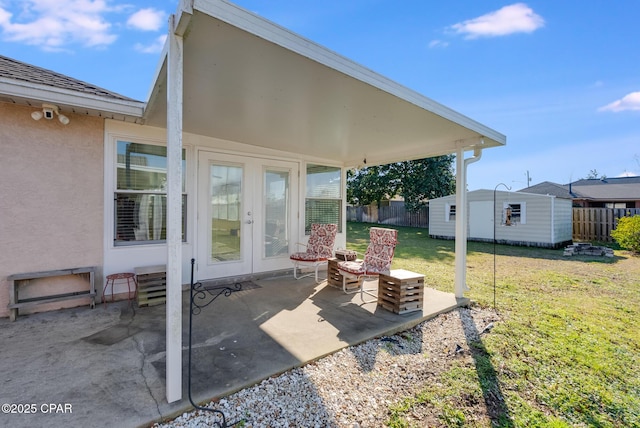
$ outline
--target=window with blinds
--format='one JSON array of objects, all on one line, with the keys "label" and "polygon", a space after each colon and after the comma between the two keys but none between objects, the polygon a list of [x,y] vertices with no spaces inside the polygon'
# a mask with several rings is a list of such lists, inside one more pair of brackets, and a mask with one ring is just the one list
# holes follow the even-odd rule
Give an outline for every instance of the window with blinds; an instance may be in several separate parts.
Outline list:
[{"label": "window with blinds", "polygon": [[337,167],[311,164],[307,164],[306,177],[305,214],[305,233],[310,235],[311,224],[315,223],[332,224],[338,224],[338,232],[342,232],[341,228],[342,224],[341,218],[342,212],[342,198],[341,169]]},{"label": "window with blinds", "polygon": [[[126,245],[162,242],[166,240],[166,180],[167,170],[166,147],[146,144],[118,141],[117,146],[116,179],[116,191],[114,197],[114,245]],[[182,236],[184,242],[186,230],[186,208],[187,196],[185,190],[185,175],[186,171],[185,152],[183,149],[182,182]]]}]

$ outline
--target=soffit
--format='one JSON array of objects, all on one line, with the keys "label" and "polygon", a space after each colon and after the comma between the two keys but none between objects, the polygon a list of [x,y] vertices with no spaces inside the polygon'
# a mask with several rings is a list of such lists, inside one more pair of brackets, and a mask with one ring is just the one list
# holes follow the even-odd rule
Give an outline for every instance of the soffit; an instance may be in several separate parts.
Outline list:
[{"label": "soffit", "polygon": [[[183,102],[183,131],[301,155],[329,159],[348,167],[362,165],[365,158],[368,165],[428,157],[456,152],[460,148],[471,148],[482,140],[484,147],[503,146],[507,140],[503,135],[324,48],[229,3],[218,1],[196,1],[184,33],[183,68],[184,77]],[[166,92],[167,80],[165,52],[145,110],[145,123],[152,126],[166,127],[167,109]]]}]

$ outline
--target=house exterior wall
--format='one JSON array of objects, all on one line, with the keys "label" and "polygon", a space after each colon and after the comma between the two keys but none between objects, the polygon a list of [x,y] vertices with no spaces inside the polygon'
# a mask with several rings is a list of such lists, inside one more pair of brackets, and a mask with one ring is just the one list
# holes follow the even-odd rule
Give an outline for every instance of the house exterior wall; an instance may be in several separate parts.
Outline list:
[{"label": "house exterior wall", "polygon": [[[182,284],[188,284],[190,280],[190,259],[195,258],[198,263],[198,239],[205,239],[197,233],[199,201],[198,186],[198,154],[202,151],[245,157],[257,157],[294,162],[298,164],[300,175],[298,186],[298,203],[299,221],[293,225],[290,246],[290,251],[298,251],[297,242],[305,243],[308,238],[304,233],[305,173],[307,163],[341,166],[323,159],[301,157],[284,152],[188,133],[184,133],[182,143],[186,153],[187,232],[182,249]],[[132,271],[136,267],[166,264],[167,256],[166,244],[150,244],[126,246],[115,246],[113,242],[114,219],[115,165],[116,160],[115,145],[118,140],[166,145],[166,129],[106,120],[105,125],[104,163],[105,175],[104,196],[104,275],[117,272]],[[336,236],[335,248],[346,248],[346,171],[342,172],[342,232]],[[126,284],[116,284],[116,293],[127,292]]]},{"label": "house exterior wall", "polygon": [[[114,194],[116,190],[115,180],[117,156],[116,151],[116,144],[118,140],[151,144],[166,145],[166,130],[164,129],[132,124],[110,120],[105,120],[104,151],[100,156],[104,163],[104,186],[101,190],[104,199],[104,223],[101,227],[104,245],[104,275],[120,272],[134,272],[135,267],[141,267],[163,265],[167,264],[167,248],[165,243],[153,243],[138,245],[118,247],[114,246]],[[187,151],[187,211],[188,215],[194,212],[193,197],[195,193],[193,186],[195,164],[193,160],[192,147],[187,143],[182,144]],[[189,282],[190,262],[192,255],[193,230],[191,217],[189,219],[187,229],[187,241],[183,245],[182,257],[183,275],[182,281],[184,285]],[[115,294],[127,292],[127,283],[115,284]]]},{"label": "house exterior wall", "polygon": [[[530,246],[553,247],[571,241],[571,201],[550,196],[513,192],[497,191],[495,198],[495,211],[493,215],[496,220],[495,231],[495,239],[500,243]],[[448,207],[455,204],[455,195],[435,199],[430,201],[429,233],[432,238],[455,239],[455,219],[447,220]],[[505,204],[520,204],[523,208],[525,218],[522,223],[507,226],[503,220]],[[477,190],[468,193],[468,202],[471,207],[478,202],[494,202],[494,190]],[[468,226],[468,239],[479,241],[494,241],[486,236],[474,236],[474,231]],[[469,215],[473,215],[472,209]]]},{"label": "house exterior wall", "polygon": [[[167,130],[81,115],[66,114],[72,120],[65,126],[55,119],[35,121],[30,116],[33,108],[0,103],[0,182],[2,187],[0,234],[5,251],[0,252],[0,317],[9,317],[9,275],[96,265],[95,283],[99,299],[106,274],[131,271],[135,267],[165,264],[167,252],[165,244],[115,247],[113,243],[114,209],[115,143],[118,139],[165,144]],[[183,141],[187,154],[186,174],[188,201],[187,239],[183,246],[183,284],[190,280],[190,259],[197,256],[197,155],[200,150],[211,150],[243,156],[257,156],[292,161],[299,164],[299,212],[304,213],[305,167],[307,163],[332,164],[324,159],[307,158],[222,140],[185,133]],[[75,276],[35,279],[20,287],[20,298],[26,298],[87,290],[86,280]],[[30,309],[20,309],[20,315],[89,304],[88,297],[60,302],[43,304]],[[346,173],[343,169],[343,193],[342,232],[336,238],[335,248],[344,248],[346,244]],[[304,214],[295,226],[291,242],[305,242],[308,237],[304,235]],[[114,294],[127,293],[126,284],[116,284]]]},{"label": "house exterior wall", "polygon": [[574,199],[573,202],[576,207],[589,208],[640,208],[640,200],[594,200]]},{"label": "house exterior wall", "polygon": [[[5,279],[12,274],[90,266],[97,266],[96,288],[100,288],[103,240],[103,119],[65,113],[71,120],[65,127],[57,119],[34,121],[30,115],[35,109],[0,102],[0,179],[2,194],[0,201],[0,240],[4,249],[0,252],[0,317],[8,317],[9,289],[10,282]],[[36,279],[21,288],[21,298],[82,290],[87,288],[87,282],[75,276]],[[88,298],[38,305],[33,312],[88,304]],[[27,309],[19,313],[30,313]]]}]

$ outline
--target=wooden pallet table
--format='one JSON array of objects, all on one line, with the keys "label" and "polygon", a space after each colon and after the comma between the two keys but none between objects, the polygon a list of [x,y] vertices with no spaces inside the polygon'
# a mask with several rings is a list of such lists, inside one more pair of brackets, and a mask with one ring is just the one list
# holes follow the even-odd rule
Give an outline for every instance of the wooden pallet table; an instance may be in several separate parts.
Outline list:
[{"label": "wooden pallet table", "polygon": [[391,270],[389,274],[380,274],[378,286],[378,305],[388,310],[398,314],[403,314],[416,311],[420,311],[423,309],[424,293],[424,275],[401,269],[396,270]]},{"label": "wooden pallet table", "polygon": [[[342,289],[343,285],[343,276],[339,272],[338,267],[338,263],[343,260],[339,260],[336,258],[331,258],[328,260],[327,275],[327,279],[328,285],[338,288]],[[347,289],[359,287],[357,279],[347,279],[346,285]]]},{"label": "wooden pallet table", "polygon": [[166,303],[166,266],[164,265],[140,267],[134,269],[137,277],[137,283],[138,287],[137,294],[137,300],[138,306],[151,306]]}]

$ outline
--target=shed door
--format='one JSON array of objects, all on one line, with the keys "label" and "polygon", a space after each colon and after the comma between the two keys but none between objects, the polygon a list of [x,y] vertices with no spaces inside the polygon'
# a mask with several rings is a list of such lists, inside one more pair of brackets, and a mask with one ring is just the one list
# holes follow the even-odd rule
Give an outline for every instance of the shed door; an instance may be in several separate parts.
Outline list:
[{"label": "shed door", "polygon": [[489,239],[493,240],[494,236],[493,201],[472,201],[469,205],[469,238]]}]

